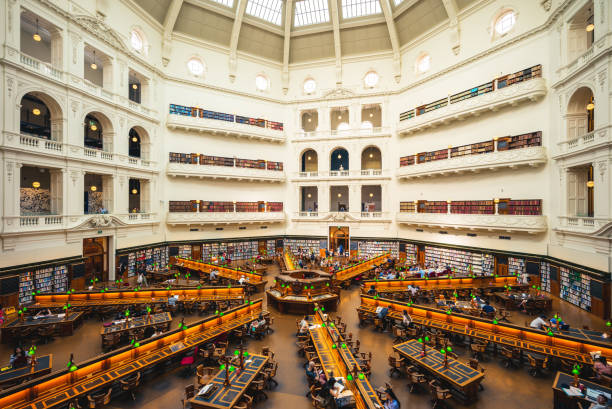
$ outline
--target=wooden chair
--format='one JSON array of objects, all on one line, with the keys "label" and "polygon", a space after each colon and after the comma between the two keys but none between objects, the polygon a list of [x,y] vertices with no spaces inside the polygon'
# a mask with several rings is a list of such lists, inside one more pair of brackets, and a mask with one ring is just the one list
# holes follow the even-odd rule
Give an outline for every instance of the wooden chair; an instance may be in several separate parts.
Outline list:
[{"label": "wooden chair", "polygon": [[195,396],[195,388],[193,384],[192,384],[185,386],[185,395],[183,399],[182,398],[183,409],[187,406],[188,401]]},{"label": "wooden chair", "polygon": [[383,320],[378,318],[374,318],[374,330],[377,331],[384,332],[384,324]]},{"label": "wooden chair", "polygon": [[393,377],[393,373],[397,373],[400,377],[403,376],[402,367],[401,361],[400,361],[394,356],[389,356],[388,359],[389,369],[390,373],[390,377]]},{"label": "wooden chair", "polygon": [[268,397],[266,393],[265,392],[265,384],[264,379],[257,379],[251,382],[250,389],[254,392],[253,401],[256,402],[260,400],[262,399],[260,398],[268,399]]},{"label": "wooden chair", "polygon": [[109,403],[111,396],[112,388],[109,388],[107,392],[102,392],[97,394],[87,395],[88,403],[88,408],[93,409],[101,408]]},{"label": "wooden chair", "polygon": [[395,337],[394,341],[393,339],[393,344],[400,343],[398,342],[403,342],[406,338],[406,331],[398,326],[394,326],[393,329],[393,334]]},{"label": "wooden chair", "polygon": [[360,348],[360,340],[357,339],[353,348],[352,351],[355,356],[359,354]]},{"label": "wooden chair", "polygon": [[503,357],[503,363],[506,368],[513,368],[517,367],[516,362],[520,357],[520,351],[513,349],[512,350],[504,347],[501,348],[501,353]]},{"label": "wooden chair", "polygon": [[200,388],[207,384],[213,377],[213,375],[218,368],[212,367],[205,367],[202,363],[196,367],[196,376],[199,389]]},{"label": "wooden chair", "polygon": [[136,374],[131,376],[126,379],[121,379],[120,382],[121,386],[121,390],[130,394],[133,400],[135,400],[135,390],[139,385],[141,377],[141,373],[137,372]]},{"label": "wooden chair", "polygon": [[[479,361],[476,359],[472,358],[471,360],[470,358],[468,363],[471,368],[484,374],[485,370],[480,364],[479,366]],[[481,381],[479,384],[479,388],[480,390],[484,390],[484,386],[483,388]]]},{"label": "wooden chair", "polygon": [[278,363],[275,362],[272,366],[271,368],[265,370],[265,380],[266,386],[269,390],[270,389],[272,388],[272,384],[273,382],[274,386],[278,386],[278,382],[275,379],[278,367]]},{"label": "wooden chair", "polygon": [[[244,393],[239,402],[239,404],[244,404],[243,408],[246,409],[250,409],[252,408],[253,398],[250,396]],[[237,409],[240,407],[238,406],[233,407],[236,409]]]},{"label": "wooden chair", "polygon": [[528,372],[531,376],[536,377],[542,374],[542,372],[548,365],[548,361],[549,357],[547,355],[544,359],[534,358],[529,352],[527,355],[530,368]]},{"label": "wooden chair", "polygon": [[474,357],[480,360],[483,360],[485,351],[487,346],[486,344],[482,344],[477,342],[472,342],[474,343],[470,344],[470,348],[472,352],[473,357]]},{"label": "wooden chair", "polygon": [[449,389],[444,389],[439,385],[437,380],[433,380],[429,382],[433,405],[431,409],[435,409],[439,404],[444,406],[446,401],[452,398],[452,395]]},{"label": "wooden chair", "polygon": [[497,321],[505,321],[509,323],[510,323],[509,317],[510,319],[511,315],[506,309],[502,308],[500,308],[498,312],[499,314],[497,319],[499,320]]},{"label": "wooden chair", "polygon": [[426,384],[427,380],[424,374],[418,372],[418,368],[414,366],[410,366],[407,368],[408,376],[408,382],[409,392],[412,393],[415,388]]}]

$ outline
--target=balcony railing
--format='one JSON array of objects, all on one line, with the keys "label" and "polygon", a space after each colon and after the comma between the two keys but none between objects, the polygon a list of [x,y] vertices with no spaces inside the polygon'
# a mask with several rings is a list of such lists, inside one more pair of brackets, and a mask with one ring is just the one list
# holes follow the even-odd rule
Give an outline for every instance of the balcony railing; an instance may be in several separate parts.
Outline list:
[{"label": "balcony railing", "polygon": [[381,178],[387,179],[391,177],[389,171],[378,169],[363,169],[361,170],[326,171],[318,172],[317,171],[311,172],[298,172],[294,173],[294,177],[296,180],[305,179],[324,179],[331,178],[329,179],[342,178],[370,178],[374,179]]},{"label": "balcony railing", "polygon": [[55,156],[60,158],[77,159],[132,168],[137,167],[145,168],[152,171],[156,171],[157,162],[144,159],[131,157],[127,155],[113,153],[81,146],[67,144],[56,141],[23,134],[19,134],[10,132],[4,132],[3,135],[2,147],[16,150]]},{"label": "balcony railing", "polygon": [[396,214],[396,221],[401,224],[439,228],[447,228],[467,230],[477,230],[494,231],[517,232],[538,233],[546,231],[548,229],[546,217],[539,215],[527,216],[509,215],[487,214],[458,214],[436,213],[414,213],[400,212]]},{"label": "balcony railing", "polygon": [[391,222],[391,214],[388,212],[377,211],[371,212],[313,212],[301,211],[293,214],[292,218],[294,221],[315,222],[334,222],[338,221],[347,222],[366,222],[389,223]]},{"label": "balcony railing", "polygon": [[600,147],[608,145],[612,143],[612,126],[608,125],[587,133],[578,137],[563,141],[558,143],[559,147],[559,154],[554,156],[554,159],[557,159],[587,151]]},{"label": "balcony railing", "polygon": [[578,216],[559,216],[557,219],[557,225],[554,230],[566,232],[584,234],[595,234],[600,231],[604,230],[608,227],[612,226],[612,219],[608,218],[601,218]]},{"label": "balcony railing", "polygon": [[319,139],[327,139],[332,138],[336,139],[351,138],[360,138],[390,136],[392,132],[390,127],[374,127],[372,128],[361,128],[342,130],[323,130],[307,132],[303,130],[300,130],[295,133],[296,140],[295,138],[294,142],[299,142],[300,140],[307,141],[311,141]]}]

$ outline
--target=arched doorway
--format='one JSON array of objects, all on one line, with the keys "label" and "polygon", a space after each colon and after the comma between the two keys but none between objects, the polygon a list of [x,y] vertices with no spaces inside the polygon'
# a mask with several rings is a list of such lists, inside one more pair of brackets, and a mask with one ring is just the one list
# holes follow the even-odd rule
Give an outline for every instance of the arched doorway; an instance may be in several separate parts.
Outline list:
[{"label": "arched doorway", "polygon": [[587,87],[581,87],[573,93],[569,101],[566,114],[567,132],[567,140],[570,140],[578,138],[594,130],[595,102],[592,90]]},{"label": "arched doorway", "polygon": [[330,251],[336,252],[337,250],[341,249],[343,254],[349,251],[349,243],[350,239],[349,228],[348,226],[329,226],[329,235]]},{"label": "arched doorway", "polygon": [[301,160],[301,172],[318,172],[318,157],[317,152],[311,149],[307,149],[302,155]]},{"label": "arched doorway", "polygon": [[349,171],[349,155],[347,150],[343,148],[337,148],[331,153],[330,162],[330,171]]},{"label": "arched doorway", "polygon": [[83,239],[83,255],[85,263],[85,282],[89,284],[91,279],[97,279],[102,282],[108,281],[108,237],[97,237],[93,238],[87,238]]}]

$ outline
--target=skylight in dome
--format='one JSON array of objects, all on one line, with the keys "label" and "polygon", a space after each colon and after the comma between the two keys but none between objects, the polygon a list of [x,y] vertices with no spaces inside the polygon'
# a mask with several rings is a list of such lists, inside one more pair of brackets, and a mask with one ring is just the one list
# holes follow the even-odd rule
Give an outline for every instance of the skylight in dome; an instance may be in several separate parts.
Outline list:
[{"label": "skylight in dome", "polygon": [[397,6],[401,4],[404,0],[394,0],[395,7],[396,6]]},{"label": "skylight in dome", "polygon": [[328,0],[302,0],[295,3],[295,13],[294,26],[297,27],[308,25],[317,24],[325,22],[329,22],[330,18],[329,15]]},{"label": "skylight in dome", "polygon": [[246,9],[246,13],[253,16],[264,20],[277,25],[281,26],[282,16],[282,8],[283,3],[282,0],[248,0]]},{"label": "skylight in dome", "polygon": [[221,4],[231,8],[233,7],[234,0],[213,0],[213,1]]},{"label": "skylight in dome", "polygon": [[344,19],[347,19],[364,16],[377,14],[381,14],[382,12],[379,0],[342,0],[342,14]]}]

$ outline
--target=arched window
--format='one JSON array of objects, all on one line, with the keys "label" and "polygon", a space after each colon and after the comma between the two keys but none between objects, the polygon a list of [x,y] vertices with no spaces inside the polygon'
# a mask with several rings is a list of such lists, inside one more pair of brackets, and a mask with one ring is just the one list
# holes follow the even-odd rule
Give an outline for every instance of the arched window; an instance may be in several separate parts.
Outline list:
[{"label": "arched window", "polygon": [[515,24],[516,20],[516,15],[514,11],[510,10],[506,10],[499,15],[495,21],[494,26],[495,31],[499,36],[504,35],[512,29]]},{"label": "arched window", "polygon": [[148,43],[146,38],[143,32],[140,28],[133,28],[130,33],[130,44],[134,51],[146,55],[148,51]]},{"label": "arched window", "polygon": [[372,169],[379,170],[382,168],[381,152],[379,148],[374,146],[366,147],[362,152],[361,159],[361,170],[368,170]]},{"label": "arched window", "polygon": [[36,96],[32,94],[27,94],[22,97],[20,112],[20,133],[30,135],[46,139],[51,139],[51,116],[50,111],[46,104]]},{"label": "arched window", "polygon": [[85,119],[84,128],[84,146],[88,148],[103,150],[103,132],[102,125],[98,119],[92,114],[88,114]]},{"label": "arched window", "polygon": [[311,149],[307,149],[302,155],[301,160],[301,172],[318,172],[318,157],[317,152]]},{"label": "arched window", "polygon": [[141,140],[140,136],[137,131],[133,128],[131,128],[129,132],[129,156],[137,158],[141,158]]},{"label": "arched window", "polygon": [[337,148],[331,153],[330,162],[330,171],[345,171],[349,170],[349,155],[347,150],[343,148]]},{"label": "arched window", "polygon": [[578,138],[594,130],[595,102],[592,90],[587,87],[581,87],[573,93],[569,101],[566,114],[567,128],[567,140],[570,140]]}]

